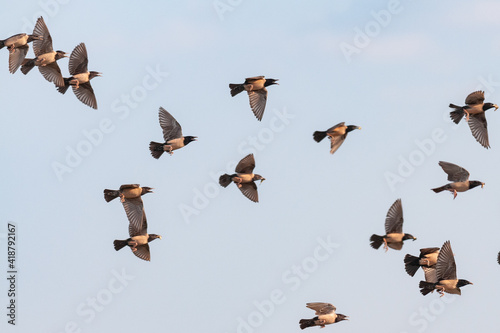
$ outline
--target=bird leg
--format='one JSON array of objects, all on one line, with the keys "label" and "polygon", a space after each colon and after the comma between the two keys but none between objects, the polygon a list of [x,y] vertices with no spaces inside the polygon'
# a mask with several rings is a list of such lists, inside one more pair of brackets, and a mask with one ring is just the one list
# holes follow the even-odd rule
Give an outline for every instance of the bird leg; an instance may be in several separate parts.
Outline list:
[{"label": "bird leg", "polygon": [[322,320],[318,320],[318,325],[319,323],[320,328],[325,328],[325,320],[321,319]]},{"label": "bird leg", "polygon": [[466,120],[468,123],[470,115],[469,112],[464,109],[464,113],[466,114]]},{"label": "bird leg", "polygon": [[440,297],[443,297],[444,295],[444,287],[442,286],[436,286],[436,289],[440,295]]},{"label": "bird leg", "polygon": [[387,253],[388,250],[388,246],[386,238],[382,239],[384,240],[384,248]]},{"label": "bird leg", "polygon": [[424,265],[429,266],[429,259],[423,259],[421,260],[422,264],[420,265]]},{"label": "bird leg", "polygon": [[170,145],[164,145],[164,148],[163,146],[165,153],[166,151],[169,155],[173,155],[172,146]]},{"label": "bird leg", "polygon": [[242,187],[241,182],[242,182],[242,178],[238,177],[234,177],[233,180],[236,184],[238,188],[241,188]]},{"label": "bird leg", "polygon": [[455,190],[453,190],[454,200],[457,196],[457,191]]},{"label": "bird leg", "polygon": [[119,198],[120,196],[120,200],[122,203],[125,202],[125,197],[123,193],[120,193]]},{"label": "bird leg", "polygon": [[79,81],[76,79],[73,80],[72,81],[71,79],[70,84],[74,85],[74,86],[77,90],[79,87]]},{"label": "bird leg", "polygon": [[14,52],[16,48],[15,49],[14,45],[10,45],[9,47],[8,45],[8,49],[10,53],[13,53]]}]

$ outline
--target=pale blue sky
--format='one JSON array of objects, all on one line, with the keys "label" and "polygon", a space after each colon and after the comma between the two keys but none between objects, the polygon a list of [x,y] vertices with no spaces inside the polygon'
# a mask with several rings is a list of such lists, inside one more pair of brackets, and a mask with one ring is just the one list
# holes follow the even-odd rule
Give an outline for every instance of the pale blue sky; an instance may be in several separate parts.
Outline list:
[{"label": "pale blue sky", "polygon": [[[10,332],[123,332],[150,331],[234,333],[299,332],[298,320],[315,316],[304,304],[313,301],[331,302],[351,320],[324,329],[339,332],[497,332],[498,323],[498,252],[500,180],[497,169],[500,146],[500,112],[487,111],[491,149],[481,148],[464,124],[457,126],[448,121],[449,103],[462,104],[470,91],[485,89],[488,101],[500,104],[500,72],[499,3],[494,1],[322,1],[294,3],[282,1],[187,1],[147,2],[14,1],[0,12],[2,39],[28,29],[43,14],[56,48],[69,53],[83,41],[89,53],[89,69],[104,73],[92,81],[99,107],[96,111],[80,103],[70,90],[63,96],[35,70],[27,75],[8,73],[8,50],[0,50],[1,101],[4,117],[0,127],[4,197],[0,241],[4,245],[8,220],[17,224],[18,314],[16,327],[7,324],[5,314],[0,326]],[[417,254],[420,248],[439,246],[450,239],[460,276],[475,283],[463,288],[462,296],[439,297],[436,293],[423,297],[417,288],[422,272],[412,278],[404,272],[403,258],[406,253]],[[120,202],[105,203],[102,190],[134,182],[156,189],[143,198],[150,232],[164,236],[151,244],[151,262],[140,261],[126,249],[115,253],[111,241],[127,237],[127,220]],[[255,153],[256,171],[268,180],[259,185],[260,204],[251,203],[232,185],[224,189],[217,184],[218,176],[250,152]],[[406,230],[419,240],[406,242],[402,251],[375,251],[368,245],[371,233],[383,234],[386,211],[397,198],[402,198]],[[153,159],[148,150],[149,142],[163,139],[157,116],[161,105],[181,123],[185,135],[199,136],[199,140],[169,156]],[[231,98],[228,85],[258,74],[279,79],[279,85],[271,86],[262,123],[255,120],[244,94]],[[429,189],[446,184],[446,175],[437,164],[441,160],[459,164],[487,186],[459,194],[454,201],[449,193],[435,194]],[[311,134],[343,121],[360,126],[332,157],[328,142],[315,143]],[[2,308],[7,305],[7,283],[4,278],[0,286]],[[58,62],[67,77],[67,58]],[[86,156],[68,157],[70,150]],[[66,167],[57,174],[53,166]]]}]

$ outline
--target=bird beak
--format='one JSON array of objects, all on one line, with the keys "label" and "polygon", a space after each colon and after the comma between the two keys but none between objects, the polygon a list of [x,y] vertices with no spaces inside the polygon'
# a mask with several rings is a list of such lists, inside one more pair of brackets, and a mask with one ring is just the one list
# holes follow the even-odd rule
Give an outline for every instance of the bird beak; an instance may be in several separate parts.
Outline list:
[{"label": "bird beak", "polygon": [[356,128],[359,130],[363,129],[359,126]]},{"label": "bird beak", "polygon": [[98,76],[102,77],[102,73],[99,72],[95,75]]},{"label": "bird beak", "polygon": [[158,238],[161,240],[162,238],[159,234]]},{"label": "bird beak", "polygon": [[484,188],[485,183],[481,183],[481,188]]},{"label": "bird beak", "polygon": [[154,193],[152,190],[155,188],[150,188],[149,191],[149,193]]},{"label": "bird beak", "polygon": [[261,181],[261,183],[266,179],[264,178],[262,178]]},{"label": "bird beak", "polygon": [[68,53],[64,53],[63,56],[64,57],[69,57],[69,54]]},{"label": "bird beak", "polygon": [[494,104],[493,107],[494,105],[495,111],[499,108],[498,105]]},{"label": "bird beak", "polygon": [[193,141],[197,141],[197,138],[199,137],[193,137]]}]

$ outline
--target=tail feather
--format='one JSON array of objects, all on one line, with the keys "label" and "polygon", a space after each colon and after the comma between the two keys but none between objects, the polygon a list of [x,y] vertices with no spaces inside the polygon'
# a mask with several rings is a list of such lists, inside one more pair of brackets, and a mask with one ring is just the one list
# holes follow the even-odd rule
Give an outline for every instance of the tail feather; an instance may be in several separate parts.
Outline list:
[{"label": "tail feather", "polygon": [[464,116],[464,109],[463,107],[452,104],[451,103],[448,107],[456,109],[454,111],[450,112],[450,118],[452,119],[454,123],[459,124],[459,123]]},{"label": "tail feather", "polygon": [[300,328],[303,329],[314,326],[316,326],[315,323],[315,319],[317,319],[317,316],[316,318],[310,319],[301,319],[299,322]]},{"label": "tail feather", "polygon": [[313,137],[316,142],[320,142],[321,141],[326,137],[327,133],[326,131],[316,131],[313,133]]},{"label": "tail feather", "polygon": [[64,86],[58,87],[57,85],[56,87],[58,91],[62,94],[65,94],[68,89],[70,86],[69,82],[69,78],[64,78]]},{"label": "tail feather", "polygon": [[419,268],[420,266],[419,261],[420,261],[419,257],[414,256],[409,254],[407,254],[404,258],[405,268],[406,272],[411,276],[413,277]]},{"label": "tail feather", "polygon": [[117,252],[118,251],[124,247],[128,245],[128,244],[127,240],[114,240],[113,245],[114,243],[114,248]]},{"label": "tail feather", "polygon": [[233,97],[238,94],[244,91],[244,85],[242,84],[229,84],[229,88],[231,89],[231,96],[233,96]]},{"label": "tail feather", "polygon": [[151,141],[149,147],[151,154],[155,159],[159,159],[162,154],[164,153],[163,145],[164,144]]},{"label": "tail feather", "polygon": [[436,193],[439,193],[443,191],[448,189],[448,185],[446,185],[436,188],[430,189],[432,190]]},{"label": "tail feather", "polygon": [[434,283],[424,281],[420,281],[419,286],[421,294],[425,296],[426,295],[434,290],[436,284]]},{"label": "tail feather", "polygon": [[226,174],[222,175],[221,175],[219,179],[219,184],[223,187],[227,187],[231,182],[232,181],[232,177],[230,175]]},{"label": "tail feather", "polygon": [[377,249],[379,249],[381,245],[382,245],[384,241],[384,237],[377,235],[373,234],[370,238],[371,244],[370,244],[372,248]]},{"label": "tail feather", "polygon": [[26,75],[28,73],[32,70],[35,65],[35,59],[25,59],[22,64],[21,68],[21,72]]},{"label": "tail feather", "polygon": [[104,191],[104,197],[107,202],[109,202],[118,197],[119,195],[119,191],[106,189]]},{"label": "tail feather", "polygon": [[5,40],[0,40],[0,49],[2,49],[5,45]]}]

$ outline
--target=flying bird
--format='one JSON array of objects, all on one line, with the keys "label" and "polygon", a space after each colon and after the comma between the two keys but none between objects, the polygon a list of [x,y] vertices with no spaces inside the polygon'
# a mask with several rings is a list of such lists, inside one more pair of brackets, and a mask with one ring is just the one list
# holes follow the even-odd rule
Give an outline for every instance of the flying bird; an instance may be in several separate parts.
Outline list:
[{"label": "flying bird", "polygon": [[48,82],[53,82],[57,87],[64,86],[64,80],[62,76],[60,68],[57,64],[57,60],[67,56],[65,52],[61,51],[53,51],[52,43],[52,39],[47,27],[42,16],[37,21],[33,33],[34,34],[42,37],[42,39],[33,41],[33,47],[36,58],[32,59],[24,59],[21,68],[22,73],[26,75],[34,66],[38,66],[40,72]]},{"label": "flying bird", "polygon": [[173,116],[162,107],[159,107],[159,122],[161,127],[163,131],[163,135],[165,142],[161,143],[151,141],[149,146],[152,156],[157,159],[165,152],[169,153],[171,156],[173,153],[173,151],[181,148],[185,146],[191,142],[197,140],[197,137],[193,136],[182,136],[182,129],[180,125]]},{"label": "flying bird", "polygon": [[490,148],[487,129],[487,123],[485,115],[485,111],[486,111],[494,107],[496,112],[498,105],[491,103],[484,103],[485,98],[484,91],[475,91],[467,96],[465,102],[466,106],[459,106],[452,104],[448,106],[456,110],[450,112],[450,117],[457,125],[465,115],[473,136],[483,147]]},{"label": "flying bird", "polygon": [[405,269],[408,274],[413,277],[420,266],[425,267],[433,267],[436,265],[439,252],[439,247],[434,247],[432,248],[426,248],[420,249],[420,253],[419,257],[408,254],[404,257]]},{"label": "flying bird", "polygon": [[241,160],[238,164],[235,169],[236,173],[231,175],[227,174],[221,175],[219,179],[219,182],[222,187],[226,187],[232,182],[234,182],[243,194],[245,196],[249,199],[254,202],[258,202],[258,197],[257,186],[255,181],[260,180],[264,182],[265,178],[257,174],[254,174],[253,171],[255,167],[255,162],[253,154],[249,154]]},{"label": "flying bird", "polygon": [[315,302],[311,303],[307,303],[305,306],[315,311],[316,317],[309,319],[301,319],[299,322],[300,328],[303,329],[314,326],[320,326],[320,328],[324,328],[325,326],[345,320],[348,320],[348,316],[341,314],[336,314],[336,307],[329,303]]},{"label": "flying bird", "polygon": [[464,192],[469,190],[478,186],[484,187],[485,183],[475,180],[470,181],[469,178],[470,174],[467,170],[457,165],[448,162],[440,161],[439,164],[448,176],[447,180],[453,182],[440,187],[431,189],[436,193],[439,193],[445,190],[452,192],[455,200],[458,192]]},{"label": "flying bird", "polygon": [[40,40],[44,37],[38,36],[33,34],[29,35],[25,33],[21,33],[12,36],[4,40],[0,40],[0,49],[6,46],[9,51],[9,69],[10,73],[14,74],[22,64],[24,60],[29,49],[28,43],[32,42],[34,40]]},{"label": "flying bird", "polygon": [[247,91],[249,98],[249,102],[252,110],[256,118],[261,122],[266,105],[267,98],[268,92],[266,88],[267,87],[274,84],[277,84],[278,79],[266,79],[265,76],[255,76],[257,77],[246,78],[244,83],[240,84],[229,84],[231,95],[233,97],[243,91]]},{"label": "flying bird", "polygon": [[319,143],[327,136],[328,136],[331,142],[331,147],[330,152],[331,154],[335,153],[342,144],[346,138],[348,133],[356,129],[362,129],[359,126],[351,125],[346,126],[344,121],[324,131],[314,131],[313,136],[314,140]]},{"label": "flying bird", "polygon": [[144,209],[143,206],[143,201],[141,196],[146,194],[151,193],[153,188],[147,187],[142,187],[138,184],[128,184],[124,185],[121,185],[119,190],[114,190],[104,189],[104,198],[108,203],[119,196],[124,208],[128,219],[131,225],[133,225],[134,230],[142,230],[143,216]]},{"label": "flying bird", "polygon": [[101,76],[101,73],[94,71],[88,71],[88,57],[86,47],[84,43],[81,43],[75,47],[70,56],[69,63],[69,72],[72,77],[64,78],[64,85],[56,88],[60,93],[65,94],[68,88],[71,86],[76,97],[84,104],[92,108],[97,109],[97,101],[92,87],[90,83],[90,80],[97,76]]},{"label": "flying bird", "polygon": [[392,205],[389,210],[386,217],[385,224],[385,228],[386,234],[383,236],[381,236],[374,234],[370,237],[371,244],[370,244],[372,248],[377,249],[383,244],[386,251],[386,253],[389,247],[396,250],[401,250],[403,246],[403,241],[409,239],[417,240],[416,238],[410,234],[403,233],[403,213],[401,199],[397,199]]},{"label": "flying bird", "polygon": [[424,296],[433,291],[437,290],[440,296],[444,296],[444,292],[448,293],[461,295],[461,291],[460,288],[464,286],[472,283],[466,280],[461,279],[457,279],[456,269],[456,265],[453,252],[452,251],[450,241],[446,241],[441,248],[438,257],[436,265],[436,276],[434,281],[420,281],[419,285],[420,291]]},{"label": "flying bird", "polygon": [[145,212],[143,209],[142,214],[142,219],[141,228],[137,228],[134,223],[130,220],[129,227],[129,238],[125,240],[114,240],[113,244],[116,251],[118,251],[126,246],[130,247],[134,255],[143,260],[150,261],[150,254],[149,243],[158,238],[161,239],[161,235],[152,234],[148,234],[147,229],[147,222]]}]

